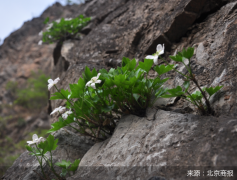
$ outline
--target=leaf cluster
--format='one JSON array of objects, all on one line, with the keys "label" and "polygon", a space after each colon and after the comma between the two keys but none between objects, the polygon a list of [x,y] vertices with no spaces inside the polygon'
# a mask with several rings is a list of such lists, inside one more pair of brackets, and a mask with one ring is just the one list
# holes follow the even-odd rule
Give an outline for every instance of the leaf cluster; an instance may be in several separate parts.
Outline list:
[{"label": "leaf cluster", "polygon": [[[59,118],[59,121],[52,124],[52,128],[48,132],[53,132],[65,126],[70,126],[71,123],[76,122],[78,126],[77,131],[83,134],[89,135],[98,138],[99,134],[106,139],[107,135],[111,135],[116,125],[114,119],[119,119],[124,114],[132,114],[140,116],[145,116],[145,112],[147,107],[152,104],[151,100],[152,96],[159,97],[166,93],[167,89],[164,89],[162,86],[169,78],[163,79],[160,76],[172,69],[173,65],[163,66],[165,65],[155,66],[154,68],[158,75],[155,79],[148,79],[148,73],[151,69],[153,64],[153,60],[147,59],[137,65],[136,60],[127,58],[124,57],[122,61],[122,67],[113,68],[108,71],[105,69],[101,69],[98,73],[94,68],[92,71],[86,66],[82,79],[81,77],[76,84],[70,84],[70,91],[62,89],[51,96],[50,100],[63,99],[67,99],[67,108],[71,108],[74,113],[69,116],[66,120]],[[92,78],[97,76],[99,72],[100,74],[99,78],[102,83],[97,83],[95,89],[86,85]],[[87,133],[89,129],[90,133]]]},{"label": "leaf cluster", "polygon": [[[220,86],[205,88],[201,89],[196,78],[192,71],[191,64],[191,59],[194,53],[194,48],[188,47],[190,48],[185,49],[184,48],[182,52],[178,52],[177,55],[171,56],[169,57],[173,60],[177,62],[181,62],[185,67],[188,71],[188,74],[185,75],[180,72],[176,70],[179,74],[180,74],[185,78],[185,82],[183,84],[183,89],[180,85],[175,88],[167,90],[166,94],[162,96],[163,98],[180,97],[185,99],[189,101],[196,106],[201,114],[206,115],[214,115],[214,111],[210,105],[210,104],[209,100],[211,96],[221,89],[224,86]],[[199,90],[200,91],[196,91],[191,94],[189,92],[190,82],[193,81],[196,86]],[[186,58],[188,60],[188,64],[184,63]],[[207,95],[208,93],[209,97],[208,99]]]},{"label": "leaf cluster", "polygon": [[75,172],[77,169],[80,162],[80,159],[76,159],[73,163],[69,161],[63,160],[60,162],[55,163],[55,165],[56,165],[62,168],[62,172],[61,172],[60,176],[64,177],[68,174],[67,173],[71,172]]},{"label": "leaf cluster", "polygon": [[[54,21],[48,25],[50,26],[48,28],[44,33],[43,31],[42,41],[45,43],[53,43],[59,41],[61,42],[68,39],[74,39],[78,33],[78,32],[82,31],[80,30],[87,25],[91,18],[89,17],[84,17],[83,15],[79,15],[79,16],[73,19],[68,19],[60,18],[62,19],[58,22]],[[46,19],[45,23],[48,23],[49,19]]]}]

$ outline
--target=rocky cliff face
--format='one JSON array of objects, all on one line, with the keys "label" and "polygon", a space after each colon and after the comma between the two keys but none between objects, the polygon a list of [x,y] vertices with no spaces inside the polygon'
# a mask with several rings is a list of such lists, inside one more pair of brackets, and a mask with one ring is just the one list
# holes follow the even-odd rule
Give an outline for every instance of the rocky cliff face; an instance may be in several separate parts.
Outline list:
[{"label": "rocky cliff face", "polygon": [[[44,11],[40,17],[31,19],[31,21],[25,22],[21,28],[14,32],[4,40],[4,42],[0,47],[0,132],[0,147],[1,145],[0,162],[1,166],[0,171],[12,163],[7,157],[11,155],[17,156],[19,152],[22,152],[22,146],[18,148],[8,148],[9,145],[11,147],[27,137],[30,132],[40,129],[50,129],[48,110],[46,107],[36,112],[29,111],[27,108],[23,108],[14,104],[15,97],[11,93],[10,91],[6,89],[6,86],[9,81],[17,82],[19,88],[24,87],[27,80],[32,77],[32,71],[35,72],[41,71],[48,76],[50,75],[54,66],[53,61],[53,52],[56,44],[38,46],[38,42],[41,38],[38,34],[44,27],[43,23],[46,17],[48,17],[53,20],[63,17],[71,17],[76,10],[78,6],[69,6],[63,7],[61,4],[57,3]],[[47,102],[45,102],[46,106]]]},{"label": "rocky cliff face", "polygon": [[[169,61],[168,55],[187,47],[195,47],[195,54],[191,65],[194,69],[194,73],[202,86],[224,85],[224,89],[211,100],[218,117],[203,117],[196,115],[196,109],[190,104],[179,99],[158,100],[155,105],[167,111],[155,110],[148,111],[147,116],[150,121],[145,118],[140,118],[133,116],[128,116],[121,119],[112,137],[105,141],[94,145],[85,155],[75,175],[68,179],[173,179],[188,179],[187,170],[200,170],[203,179],[212,179],[206,175],[208,170],[234,170],[234,178],[237,172],[235,168],[237,155],[235,139],[236,133],[236,107],[236,94],[237,84],[235,76],[237,67],[236,63],[237,7],[237,2],[233,0],[221,0],[217,1],[207,0],[170,0],[166,1],[142,0],[93,0],[77,8],[73,15],[83,14],[94,17],[92,21],[82,32],[82,37],[80,41],[69,41],[64,43],[62,47],[57,47],[54,51],[54,64],[52,77],[60,77],[59,88],[68,89],[68,83],[75,83],[81,75],[85,66],[98,69],[114,67],[119,65],[123,56],[136,59],[142,61],[146,55],[154,53],[157,44],[165,44],[166,49],[164,57]],[[183,80],[178,74],[173,73],[167,85],[173,87],[182,84]],[[9,169],[3,179],[10,179],[12,171],[20,164],[16,161],[13,167]],[[66,103],[58,100],[51,104],[52,109]],[[180,65],[179,70],[185,72],[184,67]],[[33,169],[27,169],[25,175],[30,173]],[[181,113],[187,113],[188,108],[194,115]],[[57,117],[52,117],[51,122],[57,121]],[[18,176],[24,179],[30,179],[25,176]],[[215,178],[223,178],[223,174]],[[192,90],[196,90],[193,85]],[[163,63],[160,59],[159,64]],[[150,73],[151,77],[155,75]]]}]

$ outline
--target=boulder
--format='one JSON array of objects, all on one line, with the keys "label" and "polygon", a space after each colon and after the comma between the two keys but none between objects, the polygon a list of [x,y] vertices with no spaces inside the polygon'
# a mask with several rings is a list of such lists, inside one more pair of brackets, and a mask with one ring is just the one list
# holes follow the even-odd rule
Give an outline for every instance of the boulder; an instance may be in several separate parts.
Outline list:
[{"label": "boulder", "polygon": [[[217,118],[209,116],[200,116],[188,114],[182,114],[168,111],[158,110],[156,111],[150,111],[148,117],[154,115],[156,119],[152,120],[145,117],[143,118],[132,115],[125,116],[120,121],[111,138],[99,143],[96,143],[83,157],[75,175],[67,179],[74,180],[78,179],[89,180],[97,180],[102,179],[107,180],[125,180],[138,179],[142,180],[157,179],[175,179],[179,180],[190,179],[190,176],[187,176],[189,171],[200,170],[200,178],[207,179],[209,170],[213,171],[218,170],[233,170],[234,176],[237,171],[237,153],[236,149],[237,145],[237,119],[226,117]],[[222,179],[229,176],[220,174],[213,179]]]}]

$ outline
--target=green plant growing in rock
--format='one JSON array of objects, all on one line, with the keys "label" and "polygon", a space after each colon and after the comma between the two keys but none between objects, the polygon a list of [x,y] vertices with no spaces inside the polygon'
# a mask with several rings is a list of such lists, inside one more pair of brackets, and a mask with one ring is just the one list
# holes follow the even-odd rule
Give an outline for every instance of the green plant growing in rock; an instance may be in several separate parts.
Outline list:
[{"label": "green plant growing in rock", "polygon": [[8,81],[5,88],[6,88],[7,92],[8,90],[10,94],[12,97],[15,97],[17,88],[18,88],[18,86],[17,82],[13,81]]},{"label": "green plant growing in rock", "polygon": [[77,169],[80,162],[80,160],[78,159],[76,160],[72,163],[73,162],[63,160],[60,162],[55,163],[55,165],[56,165],[62,168],[62,171],[60,175],[61,177],[65,177],[67,174],[68,173],[73,172],[74,174]]},{"label": "green plant growing in rock", "polygon": [[[82,15],[77,16],[79,17],[73,18],[62,18],[58,20],[52,22],[48,24],[48,26],[44,32],[42,31],[38,34],[43,37],[42,38],[42,40],[37,44],[41,45],[43,43],[47,43],[62,42],[69,39],[77,39],[79,36],[78,31],[79,33],[82,29],[84,27],[87,25],[91,18],[89,17],[85,17]],[[48,17],[45,21],[45,25],[46,24],[49,22],[49,18]]]},{"label": "green plant growing in rock", "polygon": [[39,109],[43,107],[47,104],[48,95],[46,86],[48,77],[44,74],[42,72],[34,73],[32,72],[33,77],[28,79],[26,84],[25,87],[26,88],[19,89],[21,88],[17,88],[16,93],[16,99],[14,102],[14,103],[29,109],[33,109],[35,110]]},{"label": "green plant growing in rock", "polygon": [[[52,151],[54,151],[57,147],[58,139],[54,139],[54,138],[55,137],[50,134],[45,141],[42,137],[38,138],[39,137],[35,134],[34,134],[32,139],[34,140],[32,141],[27,141],[28,145],[27,144],[26,148],[30,153],[30,155],[32,155],[36,157],[39,163],[43,177],[38,172],[34,171],[35,173],[43,179],[46,180],[50,180],[50,179],[45,172],[43,168],[43,161],[48,165],[51,172],[56,176],[58,180],[63,180],[67,179],[65,177],[67,173],[71,171],[74,172],[75,172],[80,162],[80,160],[76,160],[72,163],[69,161],[62,160],[61,162],[54,163],[53,160]],[[54,165],[56,165],[62,168],[62,173],[59,175],[56,171],[54,167]]]},{"label": "green plant growing in rock", "polygon": [[86,66],[83,78],[79,78],[77,84],[70,84],[70,91],[63,89],[59,90],[56,85],[60,78],[53,80],[49,79],[49,89],[55,86],[57,92],[52,95],[50,99],[52,100],[63,99],[67,100],[66,108],[71,109],[63,114],[65,107],[56,108],[51,114],[59,112],[61,116],[58,122],[51,124],[52,129],[48,131],[49,133],[58,130],[63,127],[69,126],[82,134],[90,136],[98,139],[102,139],[112,134],[116,126],[115,119],[119,119],[121,115],[130,114],[141,116],[145,116],[146,108],[155,101],[151,102],[152,94],[157,98],[161,97],[168,90],[161,87],[169,78],[161,79],[160,75],[172,70],[173,65],[165,66],[163,65],[155,67],[156,71],[163,72],[154,79],[148,79],[148,73],[151,69],[153,65],[153,60],[147,59],[137,65],[136,60],[135,59],[131,60],[127,58],[123,58],[122,63],[122,67],[113,68],[108,71],[102,68],[98,73],[94,68],[92,71]]},{"label": "green plant growing in rock", "polygon": [[[167,65],[157,65],[152,68],[159,74],[155,79],[149,79],[148,74],[153,65],[158,63],[159,56],[164,53],[164,46],[158,45],[156,54],[147,56],[144,62],[139,62],[138,67],[135,59],[131,60],[127,58],[123,58],[122,63],[122,67],[113,68],[108,71],[102,68],[98,73],[95,69],[91,71],[87,66],[82,78],[78,80],[77,84],[70,84],[70,90],[58,89],[56,85],[60,79],[58,78],[53,81],[52,79],[48,80],[49,83],[48,88],[56,87],[57,92],[49,99],[53,100],[62,99],[67,100],[66,107],[60,107],[55,109],[51,114],[59,112],[61,116],[58,122],[53,123],[51,128],[48,132],[54,132],[65,126],[69,126],[82,134],[91,136],[98,139],[103,139],[112,134],[112,133],[116,126],[115,119],[119,119],[121,115],[130,114],[141,116],[145,116],[146,108],[154,102],[159,97],[167,98],[178,97],[184,98],[194,104],[202,115],[214,115],[214,111],[210,105],[209,98],[223,87],[221,86],[206,88],[201,89],[191,69],[190,60],[193,55],[194,49],[192,48],[185,49],[174,56],[169,56],[172,60],[183,63],[188,70],[188,74],[186,75],[176,70],[174,64],[169,64],[166,60]],[[161,76],[171,70],[175,70],[185,78],[183,89],[180,85],[172,89],[163,88],[163,85],[169,78],[162,79]],[[190,81],[193,81],[197,88],[200,90],[193,93],[189,93]],[[152,95],[155,95],[155,99],[151,102]],[[184,63],[184,59],[188,59],[188,64]],[[66,108],[70,110],[63,113]],[[210,94],[208,99],[206,93]]]},{"label": "green plant growing in rock", "polygon": [[[183,88],[180,86],[178,86],[175,88],[167,90],[167,94],[160,96],[164,98],[178,97],[182,98],[190,102],[195,105],[200,113],[200,114],[205,115],[215,115],[215,113],[211,105],[210,101],[209,101],[211,96],[220,90],[223,86],[209,87],[201,88],[192,70],[191,65],[191,59],[194,53],[194,48],[188,47],[190,48],[185,49],[184,48],[182,52],[178,52],[175,56],[170,56],[171,59],[176,62],[180,62],[184,65],[188,72],[187,74],[184,74],[169,65],[170,67],[181,75],[182,75],[184,79]],[[188,90],[189,90],[191,80],[195,85],[199,91],[195,91],[195,92],[191,94]],[[188,61],[188,63],[185,63],[186,58]],[[168,64],[167,60],[162,59],[167,63]]]}]

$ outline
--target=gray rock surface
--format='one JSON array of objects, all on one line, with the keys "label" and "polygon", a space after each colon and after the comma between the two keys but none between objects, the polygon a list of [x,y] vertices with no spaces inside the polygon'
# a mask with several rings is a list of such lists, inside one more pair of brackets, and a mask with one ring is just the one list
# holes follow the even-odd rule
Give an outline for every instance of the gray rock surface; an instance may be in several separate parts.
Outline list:
[{"label": "gray rock surface", "polygon": [[[53,162],[61,162],[61,160],[64,160],[73,162],[77,159],[81,159],[88,150],[93,146],[95,142],[89,138],[87,137],[78,135],[64,128],[52,134],[55,136],[55,139],[59,139],[58,141],[58,145],[57,149],[53,152]],[[40,178],[34,171],[41,173],[41,172],[38,161],[37,160],[34,156],[29,155],[29,154],[28,150],[22,154],[7,171],[3,177],[1,178],[4,180],[15,180],[19,179],[23,180],[40,180]],[[45,162],[44,162],[43,166],[46,173],[50,178],[55,178],[55,176],[49,171],[49,167],[47,166]],[[55,165],[57,173],[59,174],[61,173],[61,169],[56,167]]]},{"label": "gray rock surface", "polygon": [[[145,118],[129,115],[121,119],[112,137],[103,142],[97,143],[87,152],[83,158],[75,175],[67,179],[70,180],[80,179],[87,180],[97,180],[101,179],[106,180],[147,180],[153,177],[169,179],[180,179],[178,180],[190,179],[187,175],[188,170],[201,170],[201,178],[208,179],[207,174],[207,170],[216,170],[220,169],[229,170],[234,170],[234,174],[237,173],[236,169],[237,163],[237,153],[236,149],[237,145],[237,119],[223,117],[219,118],[199,116],[187,114],[185,115],[168,111],[158,110],[155,114],[155,118],[152,122]],[[223,177],[215,177],[215,179],[223,179]]]}]

